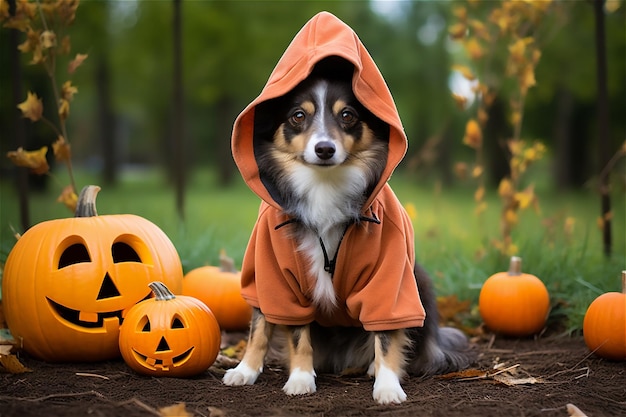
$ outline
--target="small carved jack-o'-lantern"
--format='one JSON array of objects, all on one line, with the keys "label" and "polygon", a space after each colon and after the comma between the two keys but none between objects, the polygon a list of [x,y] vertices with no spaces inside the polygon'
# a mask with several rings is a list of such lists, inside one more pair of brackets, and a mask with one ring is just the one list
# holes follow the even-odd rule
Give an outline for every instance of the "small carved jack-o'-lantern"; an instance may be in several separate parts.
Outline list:
[{"label": "small carved jack-o'-lantern", "polygon": [[155,280],[163,280],[176,294],[182,290],[182,265],[173,244],[157,226],[145,219],[134,215],[96,215],[95,197],[100,188],[96,186],[86,186],[81,193],[74,218],[51,220],[34,225],[19,239],[7,258],[2,283],[2,294],[6,320],[13,336],[31,355],[47,361],[99,361],[119,356],[118,340],[120,323],[129,308],[151,295],[147,284]]},{"label": "small carved jack-o'-lantern", "polygon": [[192,376],[205,371],[215,360],[219,351],[221,338],[219,325],[210,309],[198,299],[188,296],[174,296],[162,282],[154,282],[149,284],[156,297],[141,302],[130,309],[120,330],[119,346],[123,358],[130,367],[139,373],[154,376],[185,377]]}]

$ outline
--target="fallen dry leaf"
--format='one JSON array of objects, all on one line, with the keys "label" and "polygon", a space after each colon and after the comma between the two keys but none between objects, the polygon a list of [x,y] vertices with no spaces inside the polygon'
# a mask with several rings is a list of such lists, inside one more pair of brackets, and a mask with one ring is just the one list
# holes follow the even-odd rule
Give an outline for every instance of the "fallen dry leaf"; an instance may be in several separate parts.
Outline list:
[{"label": "fallen dry leaf", "polygon": [[193,417],[193,415],[187,411],[185,403],[180,403],[160,408],[159,408],[158,412],[161,417]]},{"label": "fallen dry leaf", "polygon": [[492,377],[495,381],[502,383],[509,386],[522,385],[540,383],[541,381],[533,377],[525,377],[519,378],[509,374],[503,373],[505,374],[499,374]]},{"label": "fallen dry leaf", "polygon": [[434,378],[447,380],[452,379],[481,379],[485,378],[489,375],[486,371],[478,369],[466,369],[466,370],[455,372],[448,373],[443,375],[439,375]]},{"label": "fallen dry leaf", "polygon": [[32,370],[24,366],[19,360],[16,355],[10,353],[13,345],[0,345],[0,371],[8,372],[14,374],[18,374],[28,372],[32,372]]},{"label": "fallen dry leaf", "polygon": [[222,417],[226,415],[226,413],[221,409],[214,407],[208,407],[209,415],[209,417]]},{"label": "fallen dry leaf", "polygon": [[456,324],[460,324],[461,321],[459,317],[460,313],[467,313],[470,311],[471,303],[469,300],[459,300],[456,295],[451,295],[446,297],[437,297],[437,304],[440,317],[440,322],[444,324],[448,324],[452,323]]},{"label": "fallen dry leaf", "polygon": [[579,408],[574,405],[570,403],[566,405],[567,410],[570,417],[586,417],[588,416],[579,409]]}]

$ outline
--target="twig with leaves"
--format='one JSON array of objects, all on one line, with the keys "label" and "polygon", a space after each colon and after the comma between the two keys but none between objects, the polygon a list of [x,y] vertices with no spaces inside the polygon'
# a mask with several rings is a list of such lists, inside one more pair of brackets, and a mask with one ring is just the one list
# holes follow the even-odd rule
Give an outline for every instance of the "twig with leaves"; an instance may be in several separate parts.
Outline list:
[{"label": "twig with leaves", "polygon": [[[79,0],[38,0],[34,2],[26,0],[16,0],[15,10],[9,10],[8,2],[4,1],[0,2],[0,20],[5,28],[18,30],[26,34],[26,40],[17,47],[22,53],[31,55],[30,65],[39,65],[43,67],[51,83],[56,105],[57,123],[45,116],[42,99],[35,93],[28,91],[26,100],[17,106],[21,110],[23,117],[35,122],[41,121],[51,128],[58,138],[51,145],[56,160],[66,165],[70,184],[64,188],[57,201],[64,203],[73,212],[77,201],[77,195],[71,160],[71,150],[66,123],[70,113],[70,104],[78,90],[69,79],[60,84],[57,80],[57,65],[60,57],[69,55],[71,51],[70,37],[65,32],[74,21]],[[29,168],[32,173],[40,175],[48,174],[50,169],[46,157],[49,148],[45,146],[37,150],[29,151],[19,148],[6,154],[16,166]],[[87,57],[87,54],[77,54],[67,64],[67,75],[71,76]]]},{"label": "twig with leaves", "polygon": [[[519,250],[512,237],[512,232],[518,222],[518,211],[534,206],[538,211],[538,202],[532,183],[522,189],[522,177],[532,163],[542,158],[546,150],[544,145],[537,141],[530,143],[522,138],[523,111],[528,90],[536,84],[535,69],[541,56],[541,52],[536,34],[545,15],[550,11],[551,1],[533,2],[523,2],[507,0],[493,4],[486,21],[471,17],[472,12],[478,12],[476,2],[468,0],[468,7],[458,6],[453,10],[457,21],[448,29],[451,37],[462,44],[473,66],[479,68],[478,72],[465,65],[455,65],[454,68],[475,85],[474,91],[478,100],[476,116],[467,121],[463,143],[476,151],[476,159],[471,174],[479,182],[474,197],[477,205],[476,214],[480,216],[487,208],[485,198],[483,130],[489,118],[489,109],[498,96],[504,95],[503,80],[499,74],[489,73],[489,66],[494,60],[494,52],[505,44],[506,67],[505,74],[514,81],[514,92],[510,101],[510,119],[513,129],[513,136],[505,141],[510,175],[501,180],[498,189],[502,207],[500,216],[501,238],[493,240],[493,245],[502,253],[508,256],[516,254]],[[463,97],[453,96],[459,106],[465,108],[467,104]],[[457,172],[467,170],[464,164],[459,164]]]}]

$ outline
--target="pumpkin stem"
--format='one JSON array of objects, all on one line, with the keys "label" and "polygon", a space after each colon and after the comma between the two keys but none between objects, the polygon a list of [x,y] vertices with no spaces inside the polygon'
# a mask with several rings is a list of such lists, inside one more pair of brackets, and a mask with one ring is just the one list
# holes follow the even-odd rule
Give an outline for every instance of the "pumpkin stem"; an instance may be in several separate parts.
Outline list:
[{"label": "pumpkin stem", "polygon": [[93,217],[97,216],[96,203],[96,197],[101,188],[95,185],[88,185],[83,188],[80,193],[77,203],[75,211],[74,217]]},{"label": "pumpkin stem", "polygon": [[169,290],[165,284],[159,281],[154,281],[149,284],[150,289],[152,290],[155,295],[155,301],[163,301],[170,300],[176,298],[174,294]]},{"label": "pumpkin stem", "polygon": [[510,264],[508,272],[508,275],[521,275],[522,273],[522,260],[520,257],[516,256],[512,256],[510,260]]},{"label": "pumpkin stem", "polygon": [[622,293],[625,294],[626,294],[626,270],[625,270],[621,272],[622,288]]},{"label": "pumpkin stem", "polygon": [[233,273],[237,272],[233,259],[227,256],[225,250],[221,250],[219,258],[220,262],[220,269],[222,272],[226,272]]}]

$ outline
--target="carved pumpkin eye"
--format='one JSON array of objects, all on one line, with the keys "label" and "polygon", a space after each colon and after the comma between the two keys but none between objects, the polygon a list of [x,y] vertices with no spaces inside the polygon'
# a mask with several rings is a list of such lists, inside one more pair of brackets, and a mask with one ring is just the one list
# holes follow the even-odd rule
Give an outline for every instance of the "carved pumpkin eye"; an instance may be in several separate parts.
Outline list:
[{"label": "carved pumpkin eye", "polygon": [[69,246],[62,252],[58,262],[58,269],[59,269],[75,264],[79,263],[92,262],[88,251],[84,243],[76,243]]},{"label": "carved pumpkin eye", "polygon": [[112,255],[114,263],[127,262],[136,262],[141,263],[142,261],[138,253],[128,244],[124,242],[115,242],[112,246]]},{"label": "carved pumpkin eye", "polygon": [[144,316],[143,319],[138,322],[138,324],[137,328],[140,329],[141,332],[149,332],[151,331],[151,327],[149,318],[146,316]]},{"label": "carved pumpkin eye", "polygon": [[177,314],[173,319],[172,322],[171,328],[174,329],[181,329],[186,327],[181,319]]}]

